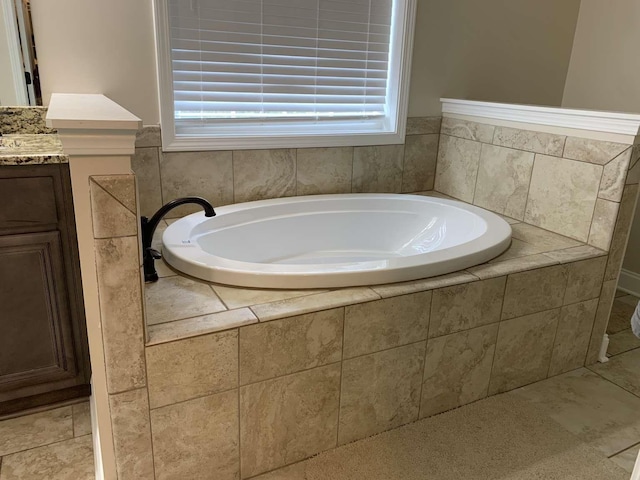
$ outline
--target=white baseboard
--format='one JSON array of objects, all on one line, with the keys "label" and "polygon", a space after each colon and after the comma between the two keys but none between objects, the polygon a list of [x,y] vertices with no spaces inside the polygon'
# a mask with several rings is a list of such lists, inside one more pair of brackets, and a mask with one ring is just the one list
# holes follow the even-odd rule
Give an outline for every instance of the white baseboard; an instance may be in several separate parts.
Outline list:
[{"label": "white baseboard", "polygon": [[628,270],[622,269],[619,279],[617,288],[627,293],[635,296],[640,298],[640,274]]}]

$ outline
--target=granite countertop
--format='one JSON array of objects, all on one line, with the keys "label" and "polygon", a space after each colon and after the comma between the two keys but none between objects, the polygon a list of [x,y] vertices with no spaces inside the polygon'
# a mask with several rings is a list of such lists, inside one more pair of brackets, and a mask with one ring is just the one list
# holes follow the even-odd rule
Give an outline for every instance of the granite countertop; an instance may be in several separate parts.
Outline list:
[{"label": "granite countertop", "polygon": [[68,157],[63,152],[62,144],[58,135],[41,133],[37,134],[13,134],[5,135],[0,137],[0,166],[10,165],[14,166],[25,165],[52,164],[68,163]]}]

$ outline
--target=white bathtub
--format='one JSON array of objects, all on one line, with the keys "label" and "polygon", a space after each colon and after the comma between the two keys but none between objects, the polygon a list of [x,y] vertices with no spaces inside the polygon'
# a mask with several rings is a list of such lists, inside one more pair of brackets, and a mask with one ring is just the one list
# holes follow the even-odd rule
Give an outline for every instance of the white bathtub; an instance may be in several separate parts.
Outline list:
[{"label": "white bathtub", "polygon": [[387,194],[346,194],[297,197],[251,202],[216,208],[217,216],[207,219],[201,211],[180,219],[167,228],[163,236],[163,255],[167,262],[179,271],[204,280],[239,286],[265,288],[293,288],[340,287],[391,283],[435,276],[459,270],[488,261],[500,254],[510,245],[511,228],[502,218],[486,210],[456,201],[413,195]]}]

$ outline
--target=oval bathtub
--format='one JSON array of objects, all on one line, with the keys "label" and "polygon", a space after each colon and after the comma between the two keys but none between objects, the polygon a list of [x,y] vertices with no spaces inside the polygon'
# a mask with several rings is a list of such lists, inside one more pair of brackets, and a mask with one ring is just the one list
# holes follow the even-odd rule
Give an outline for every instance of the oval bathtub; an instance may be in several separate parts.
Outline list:
[{"label": "oval bathtub", "polygon": [[207,218],[200,212],[184,217],[168,227],[163,236],[163,256],[170,265],[181,272],[208,281],[240,286],[264,288],[325,288],[381,284],[412,280],[445,274],[485,262],[502,253],[510,245],[511,227],[502,218],[483,209],[457,201],[414,195],[388,194],[346,194],[296,197],[251,202],[215,208],[218,216]]}]

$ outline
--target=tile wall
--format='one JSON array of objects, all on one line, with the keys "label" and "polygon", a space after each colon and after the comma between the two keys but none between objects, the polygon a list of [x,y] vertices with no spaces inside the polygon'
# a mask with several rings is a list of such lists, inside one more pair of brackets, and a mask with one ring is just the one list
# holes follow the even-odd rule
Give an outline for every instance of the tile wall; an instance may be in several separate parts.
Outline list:
[{"label": "tile wall", "polygon": [[[146,127],[140,131],[136,143],[136,152],[131,164],[138,180],[141,214],[151,216],[162,204],[179,197],[194,195],[206,197],[214,206],[248,201],[299,195],[349,193],[354,192],[403,193],[433,190],[441,117],[420,117],[408,119],[406,140],[404,145],[227,151],[195,152],[161,152],[160,127]],[[183,206],[170,212],[169,217],[179,217],[197,210],[197,206]]]},{"label": "tile wall", "polygon": [[[193,153],[161,153],[157,128],[142,130],[134,162],[142,213],[148,214],[173,197],[193,194],[207,196],[214,204],[307,193],[428,190],[433,186],[444,193],[610,251],[608,256],[578,260],[560,256],[548,266],[538,265],[506,276],[499,263],[474,267],[463,284],[402,293],[394,285],[378,287],[373,298],[358,298],[350,288],[316,295],[337,297],[333,305],[315,306],[311,298],[303,311],[291,317],[275,302],[255,311],[259,321],[223,331],[144,347],[134,176],[92,177],[91,187],[103,327],[113,430],[119,478],[200,478],[215,472],[218,479],[248,478],[301,460],[322,451],[594,362],[610,309],[638,191],[638,156],[628,147],[474,123],[444,121],[436,169],[439,119],[414,119],[404,146]],[[567,250],[587,248],[572,240],[567,238]]]},{"label": "tile wall", "polygon": [[360,439],[585,365],[608,257],[602,256],[493,278],[369,301],[247,325],[221,332],[157,344],[146,348],[151,425],[157,478],[174,478],[179,475],[197,478],[215,469],[220,480],[248,478],[291,464],[337,446]]},{"label": "tile wall", "polygon": [[480,123],[444,116],[442,123],[435,186],[436,190],[464,201],[589,244],[604,250],[609,250],[628,171],[638,161],[631,145],[568,136]]}]

